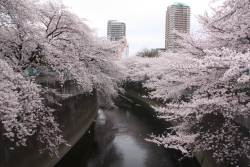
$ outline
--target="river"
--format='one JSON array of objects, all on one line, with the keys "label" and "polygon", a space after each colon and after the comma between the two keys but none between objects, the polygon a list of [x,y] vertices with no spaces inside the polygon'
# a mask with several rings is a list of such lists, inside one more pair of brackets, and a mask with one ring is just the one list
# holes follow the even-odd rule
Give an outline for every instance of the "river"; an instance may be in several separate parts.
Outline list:
[{"label": "river", "polygon": [[86,133],[70,151],[55,167],[199,167],[198,161],[194,158],[186,158],[181,161],[177,160],[182,157],[180,153],[174,150],[166,149],[153,143],[145,141],[145,138],[148,138],[150,133],[161,134],[169,124],[162,120],[157,119],[149,110],[139,104],[136,104],[132,102],[119,101],[117,109],[99,109],[97,118]]}]

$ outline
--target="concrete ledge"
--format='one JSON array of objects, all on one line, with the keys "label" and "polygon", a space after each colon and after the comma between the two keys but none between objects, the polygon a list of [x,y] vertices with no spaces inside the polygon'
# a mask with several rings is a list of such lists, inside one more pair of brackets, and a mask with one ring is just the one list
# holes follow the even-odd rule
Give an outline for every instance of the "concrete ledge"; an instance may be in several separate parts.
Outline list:
[{"label": "concrete ledge", "polygon": [[[63,135],[65,140],[72,146],[77,142],[86,131],[89,127],[97,115],[98,107],[98,101],[96,92],[94,91],[92,95],[79,94],[75,96],[69,98],[62,101],[62,106],[56,108],[55,117],[60,126]],[[26,147],[16,147],[12,152],[9,148],[15,144],[11,142],[3,136],[3,129],[4,128],[0,127],[0,131],[1,135],[0,140],[0,167],[18,167],[16,166],[24,167],[51,167],[55,165],[71,148],[71,147],[63,145],[59,147],[60,158],[55,157],[50,157],[47,152],[39,154],[39,143],[37,140],[35,135],[28,139]]]}]

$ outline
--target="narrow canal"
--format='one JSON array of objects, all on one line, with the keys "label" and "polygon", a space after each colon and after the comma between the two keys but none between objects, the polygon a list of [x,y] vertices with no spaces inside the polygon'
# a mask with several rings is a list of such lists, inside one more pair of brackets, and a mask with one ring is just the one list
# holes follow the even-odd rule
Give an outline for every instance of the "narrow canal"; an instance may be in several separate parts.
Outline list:
[{"label": "narrow canal", "polygon": [[99,109],[97,119],[91,126],[88,131],[71,150],[55,167],[199,167],[198,161],[194,158],[192,159],[186,158],[181,161],[177,160],[182,157],[179,152],[162,147],[150,142],[145,141],[149,134],[153,133],[156,134],[160,134],[165,130],[166,126],[169,126],[165,121],[157,119],[152,114],[152,112],[138,104],[125,102],[120,100],[117,104],[119,108],[117,109]]}]

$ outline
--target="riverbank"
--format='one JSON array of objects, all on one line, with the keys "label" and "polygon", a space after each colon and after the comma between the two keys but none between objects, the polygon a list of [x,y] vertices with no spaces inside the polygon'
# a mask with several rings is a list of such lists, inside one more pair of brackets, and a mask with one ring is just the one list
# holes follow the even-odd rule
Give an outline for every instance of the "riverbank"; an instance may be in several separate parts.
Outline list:
[{"label": "riverbank", "polygon": [[149,166],[166,167],[200,167],[198,161],[194,158],[186,158],[183,162],[178,160],[183,156],[175,150],[167,149],[162,146],[158,146],[155,144],[144,140],[149,137],[148,135],[152,133],[161,135],[170,124],[164,120],[160,120],[156,118],[153,111],[141,102],[137,103],[128,97],[120,95],[115,101],[115,103],[118,108],[111,108],[113,109],[103,108],[98,110],[98,115],[96,120],[88,131],[60,162],[54,167],[82,167],[86,166],[91,167],[107,166],[128,167],[145,167]]}]

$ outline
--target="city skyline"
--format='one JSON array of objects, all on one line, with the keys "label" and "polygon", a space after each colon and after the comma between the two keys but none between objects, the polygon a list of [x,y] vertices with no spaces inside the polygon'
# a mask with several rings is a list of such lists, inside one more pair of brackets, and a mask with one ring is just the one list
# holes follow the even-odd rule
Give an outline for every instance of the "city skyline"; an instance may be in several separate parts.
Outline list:
[{"label": "city skyline", "polygon": [[[98,0],[73,0],[75,1],[67,0],[63,0],[66,5],[70,6],[75,13],[80,16],[88,20],[88,25],[96,30],[98,36],[103,37],[107,36],[107,20],[118,20],[126,23],[127,30],[126,35],[128,42],[130,45],[130,56],[135,54],[135,53],[143,48],[164,48],[165,44],[165,19],[167,7],[176,2],[175,0],[169,1],[160,0],[156,0],[153,2],[145,1],[147,2],[129,0],[125,1],[117,0],[118,1],[108,0],[104,1]],[[192,10],[191,13],[191,25],[190,30],[191,32],[200,29],[200,25],[194,15],[203,14],[208,7],[207,4],[208,0],[194,2],[190,0],[186,0],[181,2],[183,2],[189,5]]]}]

